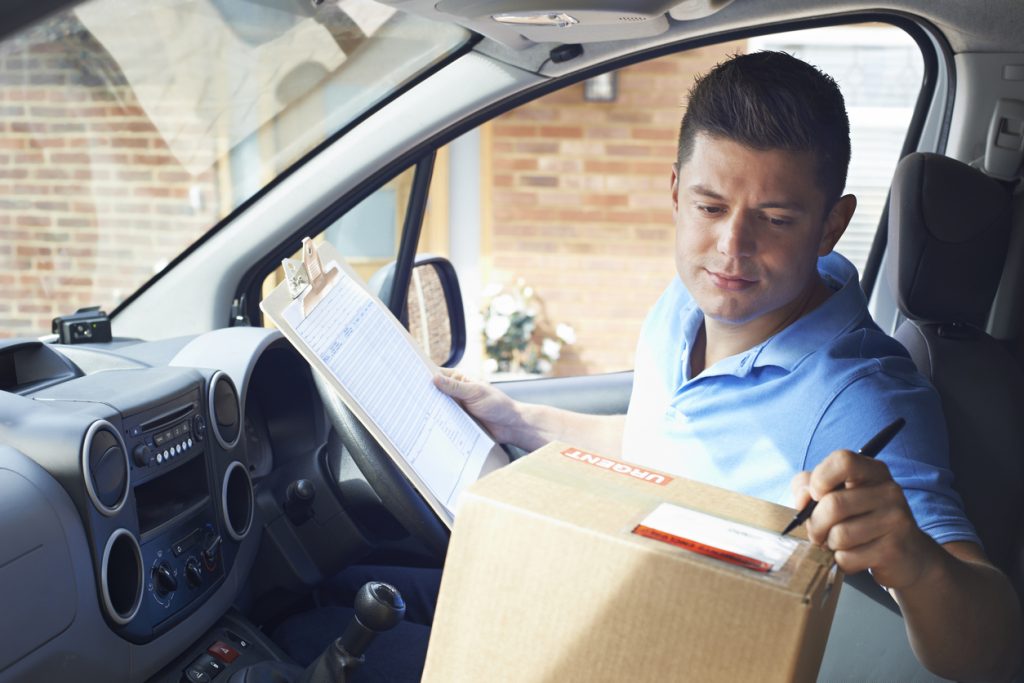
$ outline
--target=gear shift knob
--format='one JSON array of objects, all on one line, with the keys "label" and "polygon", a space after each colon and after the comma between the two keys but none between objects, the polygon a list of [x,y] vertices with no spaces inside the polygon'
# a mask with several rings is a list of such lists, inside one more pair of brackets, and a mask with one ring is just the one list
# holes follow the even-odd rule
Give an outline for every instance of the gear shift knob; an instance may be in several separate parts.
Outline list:
[{"label": "gear shift knob", "polygon": [[405,612],[405,603],[397,589],[386,583],[372,581],[363,585],[356,597],[354,603],[355,616],[340,638],[340,645],[353,657],[361,657],[376,635],[381,632],[391,629],[401,621]]},{"label": "gear shift knob", "polygon": [[332,643],[319,658],[304,671],[298,683],[345,683],[347,675],[363,662],[363,654],[376,636],[398,624],[404,616],[405,604],[398,590],[389,584],[372,581],[363,585],[357,594],[354,605],[355,614],[343,634]]}]

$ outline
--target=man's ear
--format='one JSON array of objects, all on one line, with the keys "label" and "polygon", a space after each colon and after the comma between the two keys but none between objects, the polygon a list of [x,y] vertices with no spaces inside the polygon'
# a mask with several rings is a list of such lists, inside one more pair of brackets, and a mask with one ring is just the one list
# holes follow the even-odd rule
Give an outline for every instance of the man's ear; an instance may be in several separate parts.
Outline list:
[{"label": "man's ear", "polygon": [[679,171],[678,163],[672,163],[671,180],[671,193],[673,214],[673,218],[676,218],[678,214],[678,202],[679,180],[678,169]]},{"label": "man's ear", "polygon": [[818,256],[824,256],[830,253],[843,235],[849,224],[856,209],[857,201],[855,195],[849,194],[841,197],[833,206],[825,220],[824,229],[818,251]]}]

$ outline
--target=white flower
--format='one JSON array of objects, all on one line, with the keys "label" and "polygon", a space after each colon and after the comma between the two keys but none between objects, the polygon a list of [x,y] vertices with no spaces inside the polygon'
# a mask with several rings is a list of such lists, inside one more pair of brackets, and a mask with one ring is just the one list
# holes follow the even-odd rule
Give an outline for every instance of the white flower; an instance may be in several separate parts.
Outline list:
[{"label": "white flower", "polygon": [[558,341],[549,338],[545,338],[542,343],[541,350],[544,356],[551,360],[556,360],[559,358],[561,345]]},{"label": "white flower", "polygon": [[499,367],[497,359],[493,358],[487,358],[484,362],[483,366],[485,373],[490,374],[497,372]]},{"label": "white flower", "polygon": [[537,363],[537,370],[541,373],[547,373],[551,371],[552,367],[551,363],[544,359],[540,359]]},{"label": "white flower", "polygon": [[523,289],[523,296],[528,299],[532,297],[534,292],[533,288],[528,286]]},{"label": "white flower", "polygon": [[506,294],[494,298],[491,303],[491,308],[494,313],[500,316],[509,316],[516,312],[517,308],[516,301],[511,295]]},{"label": "white flower", "polygon": [[561,323],[556,326],[556,336],[566,344],[570,345],[576,343],[576,335],[573,327],[567,324]]},{"label": "white flower", "polygon": [[495,341],[501,338],[510,328],[511,322],[508,317],[501,315],[497,315],[491,317],[487,322],[485,328],[485,333],[488,340]]},{"label": "white flower", "polygon": [[502,285],[498,283],[491,283],[482,291],[481,296],[485,299],[489,299],[495,296],[500,293],[502,289]]}]

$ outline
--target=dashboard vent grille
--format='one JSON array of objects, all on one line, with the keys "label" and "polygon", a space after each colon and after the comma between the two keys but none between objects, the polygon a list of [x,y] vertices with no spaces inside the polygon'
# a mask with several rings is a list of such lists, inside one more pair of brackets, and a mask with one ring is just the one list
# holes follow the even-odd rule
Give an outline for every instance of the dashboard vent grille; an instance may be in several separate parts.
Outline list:
[{"label": "dashboard vent grille", "polygon": [[228,375],[219,371],[211,378],[209,397],[209,408],[214,434],[221,446],[226,449],[231,449],[237,444],[240,436],[242,419],[238,393],[233,383]]},{"label": "dashboard vent grille", "polygon": [[108,421],[98,420],[91,425],[84,439],[82,457],[82,469],[88,495],[95,507],[104,515],[111,516],[117,513],[125,503],[128,494],[130,473],[126,447],[120,435]]}]

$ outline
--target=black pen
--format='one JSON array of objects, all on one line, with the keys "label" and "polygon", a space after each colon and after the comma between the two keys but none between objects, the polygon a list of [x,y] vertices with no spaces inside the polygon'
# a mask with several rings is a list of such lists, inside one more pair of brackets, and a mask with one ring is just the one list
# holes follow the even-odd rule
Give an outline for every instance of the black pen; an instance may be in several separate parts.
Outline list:
[{"label": "black pen", "polygon": [[[905,418],[898,418],[879,432],[862,447],[856,454],[873,459],[905,425]],[[780,534],[784,536],[807,520],[817,505],[817,501],[812,499],[805,507],[796,514],[787,526]],[[835,490],[841,490],[845,485],[841,484]]]}]

